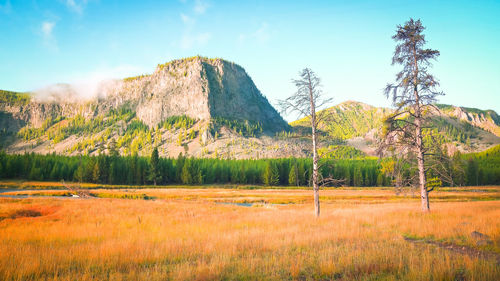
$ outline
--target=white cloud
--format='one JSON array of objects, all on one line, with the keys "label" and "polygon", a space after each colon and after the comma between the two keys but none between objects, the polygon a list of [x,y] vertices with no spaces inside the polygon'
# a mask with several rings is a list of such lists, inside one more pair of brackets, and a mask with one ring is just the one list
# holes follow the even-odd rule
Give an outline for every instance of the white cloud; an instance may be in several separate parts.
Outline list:
[{"label": "white cloud", "polygon": [[209,7],[210,5],[206,2],[202,0],[195,0],[195,4],[193,9],[196,14],[204,14]]},{"label": "white cloud", "polygon": [[84,9],[88,2],[88,0],[65,0],[65,5],[72,11],[78,14],[82,14]]},{"label": "white cloud", "polygon": [[174,44],[177,45],[183,50],[190,49],[193,47],[205,45],[209,41],[212,36],[210,32],[196,32],[196,26],[197,18],[206,11],[209,6],[207,2],[200,0],[195,0],[193,8],[194,14],[189,15],[185,13],[180,13],[180,19],[184,25],[184,29],[181,36],[180,40]]},{"label": "white cloud", "polygon": [[53,35],[53,31],[56,25],[56,22],[52,21],[43,21],[41,25],[40,30],[43,42],[43,43],[47,48],[51,50],[56,51],[58,50],[57,42],[54,36]]},{"label": "white cloud", "polygon": [[52,37],[52,33],[53,29],[55,26],[55,22],[47,21],[43,21],[42,24],[41,29],[44,37],[47,38]]},{"label": "white cloud", "polygon": [[182,21],[185,25],[193,25],[195,22],[196,21],[192,18],[182,13],[181,14],[180,16]]}]

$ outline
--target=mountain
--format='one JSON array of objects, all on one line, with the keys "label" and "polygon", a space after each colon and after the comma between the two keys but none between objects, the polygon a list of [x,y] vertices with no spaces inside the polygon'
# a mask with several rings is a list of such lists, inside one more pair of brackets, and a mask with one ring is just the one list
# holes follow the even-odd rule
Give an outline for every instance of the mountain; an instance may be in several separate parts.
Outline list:
[{"label": "mountain", "polygon": [[[484,110],[448,105],[438,104],[436,107],[440,110],[433,110],[430,117],[432,125],[444,138],[448,145],[448,150],[466,152],[481,151],[500,143],[500,118],[493,110]],[[334,121],[323,125],[320,129],[331,139],[348,144],[370,155],[374,155],[375,149],[374,144],[378,139],[381,133],[384,118],[393,111],[387,108],[377,107],[354,101],[346,101],[335,106],[325,109]],[[310,119],[306,117],[290,123],[293,127],[298,129],[303,126],[307,126]]]},{"label": "mountain", "polygon": [[[113,110],[129,109],[135,112],[138,119],[151,127],[157,125],[168,117],[185,115],[198,120],[208,120],[214,117],[248,121],[264,124],[266,128],[272,131],[281,130],[288,126],[258,89],[243,68],[233,63],[220,59],[210,59],[202,57],[187,58],[158,65],[153,74],[127,78],[122,81],[112,81],[102,85],[98,97],[89,101],[75,101],[67,98],[73,96],[71,85],[62,84],[57,87],[50,87],[44,91],[45,96],[51,97],[48,101],[25,98],[21,103],[2,103],[2,110],[12,113],[15,118],[23,121],[34,127],[40,127],[44,120],[61,116],[70,117],[81,114],[88,118],[106,114]],[[61,92],[66,95],[61,98]]]},{"label": "mountain", "polygon": [[[34,152],[39,153],[56,153],[68,155],[111,153],[115,151],[123,155],[149,155],[154,147],[158,147],[161,156],[175,157],[180,153],[197,157],[238,158],[310,157],[311,153],[307,125],[307,117],[287,124],[258,89],[242,67],[222,59],[211,59],[197,56],[173,61],[158,65],[152,74],[101,82],[94,90],[92,97],[83,97],[76,85],[58,84],[30,93],[0,91],[0,147],[10,153]],[[321,126],[326,142],[323,151],[335,150],[331,154],[337,157],[357,158],[375,154],[375,146],[381,131],[383,119],[392,110],[373,106],[353,101],[347,101],[325,110],[337,121]],[[443,105],[437,105],[441,109],[432,114],[434,125],[447,142],[451,151],[458,150],[466,152],[480,151],[500,143],[499,116],[493,111]]]},{"label": "mountain", "polygon": [[483,129],[492,133],[500,137],[500,117],[495,111],[491,110],[482,110],[474,108],[451,106],[453,105],[438,104],[437,106],[443,114],[452,117]]},{"label": "mountain", "polygon": [[[201,156],[211,153],[225,153],[224,157],[233,157],[230,152],[230,147],[235,145],[232,135],[249,138],[259,136],[258,143],[280,131],[287,130],[289,126],[256,87],[252,80],[241,66],[221,59],[211,59],[197,56],[158,65],[152,74],[105,82],[100,84],[95,97],[88,99],[80,98],[74,86],[65,84],[54,85],[33,93],[20,93],[5,91],[0,92],[0,123],[2,146],[10,153],[31,152],[48,153],[53,152],[73,155],[81,153],[95,154],[108,151],[111,146],[123,154],[147,154],[155,146],[159,146],[164,155],[176,156],[180,152],[192,155]],[[214,142],[218,143],[210,150],[206,145]],[[225,144],[224,138],[232,139],[231,144]],[[270,153],[263,153],[271,157]]]}]

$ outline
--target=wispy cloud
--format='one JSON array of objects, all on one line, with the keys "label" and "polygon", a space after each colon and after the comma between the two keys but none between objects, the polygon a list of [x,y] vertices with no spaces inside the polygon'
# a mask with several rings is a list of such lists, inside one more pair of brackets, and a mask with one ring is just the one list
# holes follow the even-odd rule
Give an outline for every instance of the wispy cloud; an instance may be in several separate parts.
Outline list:
[{"label": "wispy cloud", "polygon": [[40,28],[40,32],[42,37],[43,43],[44,46],[51,50],[56,51],[58,50],[57,42],[53,34],[53,31],[56,25],[56,21],[43,21],[41,24]]},{"label": "wispy cloud", "polygon": [[43,35],[45,38],[49,38],[52,37],[52,33],[53,29],[55,26],[55,22],[45,21],[41,23],[43,24],[42,25],[41,28]]},{"label": "wispy cloud", "polygon": [[83,14],[83,12],[88,2],[88,0],[65,0],[65,5],[72,11],[78,14]]},{"label": "wispy cloud", "polygon": [[201,15],[205,13],[209,6],[207,2],[200,0],[195,0],[193,7],[192,5],[193,12],[190,16],[186,13],[181,13],[180,18],[184,26],[184,29],[178,44],[180,48],[185,50],[190,49],[196,46],[201,46],[206,44],[210,40],[212,36],[210,32],[198,32],[196,29],[197,18]]},{"label": "wispy cloud", "polygon": [[196,22],[195,21],[192,17],[188,16],[183,13],[182,12],[180,16],[182,21],[185,25],[192,25]]},{"label": "wispy cloud", "polygon": [[268,42],[270,40],[271,36],[271,31],[268,23],[266,22],[262,22],[258,28],[253,32],[249,33],[243,33],[239,34],[238,39],[239,43],[243,43],[248,39],[254,42],[261,43],[259,44],[264,44]]},{"label": "wispy cloud", "polygon": [[195,4],[193,9],[196,14],[204,14],[209,7],[210,5],[206,2],[202,0],[195,0]]},{"label": "wispy cloud", "polygon": [[268,41],[270,37],[270,33],[268,24],[265,22],[264,21],[258,29],[257,29],[253,35],[259,42],[264,43]]}]

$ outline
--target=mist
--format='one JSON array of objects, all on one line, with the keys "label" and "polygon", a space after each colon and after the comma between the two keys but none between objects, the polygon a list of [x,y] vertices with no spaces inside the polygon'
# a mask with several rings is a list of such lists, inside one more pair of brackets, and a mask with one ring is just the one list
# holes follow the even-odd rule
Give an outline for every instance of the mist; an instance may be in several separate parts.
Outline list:
[{"label": "mist", "polygon": [[35,100],[47,102],[75,102],[88,101],[105,98],[114,90],[121,86],[125,77],[135,76],[144,72],[139,67],[125,65],[114,67],[102,67],[87,73],[72,73],[58,79],[66,82],[51,84],[40,87],[33,91]]}]

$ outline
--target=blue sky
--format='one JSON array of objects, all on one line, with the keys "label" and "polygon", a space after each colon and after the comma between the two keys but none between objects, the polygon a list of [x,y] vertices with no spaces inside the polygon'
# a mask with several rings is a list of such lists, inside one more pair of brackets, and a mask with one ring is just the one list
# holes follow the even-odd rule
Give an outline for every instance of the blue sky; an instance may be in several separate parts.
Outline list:
[{"label": "blue sky", "polygon": [[291,94],[295,90],[290,81],[304,67],[310,67],[322,78],[325,92],[337,103],[347,100],[355,100],[379,106],[390,106],[382,93],[385,84],[392,81],[398,68],[390,65],[395,44],[391,38],[398,24],[402,24],[411,17],[421,19],[427,28],[425,32],[429,48],[437,49],[442,53],[431,72],[441,81],[441,88],[446,94],[439,102],[500,111],[500,1],[258,1],[173,0],[169,1],[147,1],[66,0],[34,1],[0,0],[0,89],[23,91],[33,90],[53,83],[87,81],[114,77],[119,78],[153,72],[156,65],[174,59],[196,55],[225,58],[244,67],[262,92],[272,103]]}]

